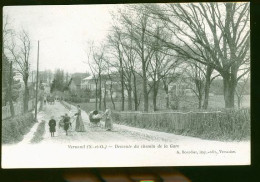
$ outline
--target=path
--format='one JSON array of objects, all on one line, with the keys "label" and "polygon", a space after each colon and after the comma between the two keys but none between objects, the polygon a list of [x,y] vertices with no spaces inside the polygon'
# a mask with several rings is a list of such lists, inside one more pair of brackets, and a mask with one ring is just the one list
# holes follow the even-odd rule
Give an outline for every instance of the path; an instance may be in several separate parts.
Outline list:
[{"label": "path", "polygon": [[[67,113],[71,116],[76,113],[76,109],[73,105],[70,110],[66,109],[61,103],[57,102],[53,105],[47,105],[43,112],[39,113],[39,119],[47,121],[45,127],[46,131],[41,142],[34,144],[29,144],[30,139],[36,128],[36,124],[32,129],[18,145],[2,145],[2,166],[5,168],[40,168],[47,167],[51,168],[60,167],[93,167],[146,166],[171,166],[175,165],[179,166],[194,165],[246,165],[250,164],[250,141],[236,142],[225,142],[205,140],[197,138],[177,135],[169,133],[155,131],[114,124],[114,131],[105,131],[103,122],[101,127],[94,127],[90,124],[87,113],[82,110],[82,117],[86,128],[86,132],[80,132],[70,131],[68,136],[66,136],[64,130],[58,127],[54,137],[50,137],[48,122],[52,114],[58,122],[61,115]],[[72,116],[72,130],[76,127]],[[132,148],[137,144],[140,148]],[[132,146],[131,150],[125,146]],[[77,148],[84,145],[83,149]],[[156,147],[159,145],[163,146],[160,148]],[[91,146],[91,149],[85,146]],[[149,146],[157,146],[154,148]],[[199,152],[206,152],[204,154]]]},{"label": "path", "polygon": [[[79,143],[84,141],[91,142],[125,142],[123,143],[132,142],[167,142],[182,143],[196,144],[200,143],[223,144],[228,143],[226,142],[212,141],[204,140],[197,138],[186,136],[177,135],[169,133],[149,130],[122,125],[116,124],[113,125],[114,127],[113,131],[106,131],[104,128],[104,122],[101,122],[101,127],[94,126],[89,122],[89,118],[88,114],[84,111],[82,111],[82,116],[86,130],[86,132],[74,132],[75,124],[76,124],[74,115],[77,111],[76,106],[70,105],[72,109],[68,109],[59,102],[55,102],[55,105],[47,105],[44,107],[44,111],[38,113],[38,120],[39,122],[34,125],[29,133],[25,135],[23,141],[18,144],[29,144],[40,122],[44,120],[47,121],[45,127],[45,133],[41,142],[46,144],[51,143]],[[66,136],[65,132],[63,128],[59,128],[58,123],[61,118],[61,115],[63,115],[66,113],[71,117],[72,126],[69,132],[69,136]],[[55,137],[51,137],[49,131],[48,122],[50,119],[53,115],[57,122]],[[230,143],[239,143],[237,142],[227,142]]]}]

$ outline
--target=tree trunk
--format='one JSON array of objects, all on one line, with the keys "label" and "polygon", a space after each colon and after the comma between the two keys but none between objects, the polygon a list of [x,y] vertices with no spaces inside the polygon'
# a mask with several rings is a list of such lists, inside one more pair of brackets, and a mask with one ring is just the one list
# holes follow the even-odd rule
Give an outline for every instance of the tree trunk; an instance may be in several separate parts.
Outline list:
[{"label": "tree trunk", "polygon": [[42,111],[43,109],[43,105],[44,97],[42,91],[40,91],[40,104],[39,111]]},{"label": "tree trunk", "polygon": [[132,91],[131,87],[129,87],[128,92],[128,110],[132,110]]},{"label": "tree trunk", "polygon": [[95,81],[96,88],[95,89],[95,110],[97,110],[98,96],[98,81]]},{"label": "tree trunk", "polygon": [[149,100],[147,88],[147,79],[145,75],[145,78],[143,80],[143,86],[144,100],[144,111],[148,112],[146,111],[148,111],[148,108],[149,104],[148,106],[149,102],[148,104]]},{"label": "tree trunk", "polygon": [[111,81],[110,88],[110,98],[113,105],[113,109],[115,110],[115,108],[116,110],[115,105],[113,97],[113,86]]},{"label": "tree trunk", "polygon": [[[9,83],[7,83],[8,87],[8,93],[5,94],[7,94],[7,98],[9,103],[11,115],[13,118],[15,114],[12,98],[12,83],[13,79],[12,74],[12,63],[11,61],[10,66],[9,79]],[[7,79],[4,80],[7,81]]]},{"label": "tree trunk", "polygon": [[13,103],[12,98],[10,94],[8,94],[8,100],[10,108],[11,116],[14,117],[15,115],[15,113]]},{"label": "tree trunk", "polygon": [[29,89],[27,84],[27,80],[24,84],[25,84],[25,89],[23,101],[23,107],[24,113],[28,112],[28,108],[29,96]]},{"label": "tree trunk", "polygon": [[201,109],[202,107],[202,95],[200,95],[198,99],[199,101],[198,109]]},{"label": "tree trunk", "polygon": [[206,77],[205,80],[204,97],[203,109],[207,109],[208,107],[209,95],[211,80],[210,80],[213,69],[209,66],[207,66],[206,76],[204,77]]},{"label": "tree trunk", "polygon": [[170,106],[169,102],[170,104],[169,97],[168,89],[167,88],[166,95],[166,108],[169,109],[170,108],[169,104]]},{"label": "tree trunk", "polygon": [[106,88],[106,81],[104,84],[104,96],[103,100],[104,104],[104,110],[107,109],[106,104],[106,91],[107,93]]},{"label": "tree trunk", "polygon": [[121,84],[121,97],[122,101],[121,110],[124,111],[124,107],[125,103],[124,105],[125,100],[124,93],[124,75],[123,64],[121,56],[121,54],[119,46],[118,47],[119,59],[120,67],[119,71]]},{"label": "tree trunk", "polygon": [[238,109],[240,109],[241,105],[242,97],[238,96],[237,97],[237,101]]},{"label": "tree trunk", "polygon": [[223,77],[224,92],[225,108],[234,108],[235,92],[235,90],[237,82],[236,78],[233,76],[226,75],[224,76]]},{"label": "tree trunk", "polygon": [[158,83],[156,83],[154,84],[153,97],[153,107],[154,111],[155,111],[159,110],[157,108],[157,100],[158,90],[159,86],[158,88]]},{"label": "tree trunk", "polygon": [[209,83],[206,79],[204,91],[204,96],[203,109],[207,109],[208,107],[209,95],[210,85],[210,81]]},{"label": "tree trunk", "polygon": [[134,86],[134,97],[135,111],[139,110],[138,109],[138,102],[137,89],[136,76],[133,72],[133,76],[134,80],[133,78]]},{"label": "tree trunk", "polygon": [[101,89],[102,85],[102,81],[101,83],[102,79],[101,81],[101,76],[99,73],[99,110],[103,109],[102,108],[102,87]]},{"label": "tree trunk", "polygon": [[[121,109],[123,111],[124,111],[124,107],[125,103],[124,105],[125,100],[124,93],[124,79],[123,75],[123,71],[122,67],[120,73],[121,87],[121,102],[122,100],[121,104],[122,102]],[[121,61],[120,64],[121,66]]]},{"label": "tree trunk", "polygon": [[144,50],[144,43],[145,29],[142,28],[142,32],[141,43],[142,43],[141,48],[142,56],[141,54],[142,68],[143,83],[143,87],[144,103],[144,111],[148,112],[149,102],[148,104],[149,100],[147,86],[147,79],[146,70],[147,72],[146,68],[147,64],[145,59]]},{"label": "tree trunk", "polygon": [[166,94],[166,108],[169,109],[170,108],[169,103],[170,103],[169,98],[169,90],[168,86],[164,80],[163,79],[164,90]]}]

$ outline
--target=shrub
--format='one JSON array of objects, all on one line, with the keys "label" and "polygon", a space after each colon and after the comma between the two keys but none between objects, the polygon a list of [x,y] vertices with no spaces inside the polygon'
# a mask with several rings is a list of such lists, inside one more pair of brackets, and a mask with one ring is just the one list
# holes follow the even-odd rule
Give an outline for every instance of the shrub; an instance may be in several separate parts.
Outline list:
[{"label": "shrub", "polygon": [[115,123],[128,125],[131,126],[155,130],[190,136],[198,137],[206,139],[229,140],[242,140],[249,139],[250,133],[250,111],[247,109],[242,109],[238,110],[224,110],[221,112],[201,112],[193,113],[195,112],[182,113],[178,112],[164,113],[157,113],[123,112],[114,112],[113,116]]},{"label": "shrub", "polygon": [[7,119],[2,121],[2,143],[6,144],[7,143],[16,143],[22,140],[24,135],[29,132],[31,127],[32,127],[35,122],[34,116],[33,113],[29,112],[27,113],[22,115],[18,115],[13,118]]}]

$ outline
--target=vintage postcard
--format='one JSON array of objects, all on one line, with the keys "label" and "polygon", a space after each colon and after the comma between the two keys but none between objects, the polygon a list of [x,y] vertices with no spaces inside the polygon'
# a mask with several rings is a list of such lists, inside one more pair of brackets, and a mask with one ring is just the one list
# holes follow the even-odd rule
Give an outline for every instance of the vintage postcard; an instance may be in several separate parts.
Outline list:
[{"label": "vintage postcard", "polygon": [[231,3],[186,3],[105,5],[7,6],[3,7],[2,77],[2,168],[52,168],[105,167],[168,166],[251,165],[250,135],[250,4],[243,2]]}]

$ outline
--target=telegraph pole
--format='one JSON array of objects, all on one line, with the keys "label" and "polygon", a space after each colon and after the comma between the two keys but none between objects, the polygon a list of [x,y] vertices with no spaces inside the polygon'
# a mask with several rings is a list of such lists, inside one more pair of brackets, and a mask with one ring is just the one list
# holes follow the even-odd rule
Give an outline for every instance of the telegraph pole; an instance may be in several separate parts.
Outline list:
[{"label": "telegraph pole", "polygon": [[37,123],[37,106],[38,100],[37,102],[38,92],[38,79],[39,65],[39,39],[38,41],[38,45],[37,60],[37,67],[36,82],[36,90],[35,105],[35,119]]}]

